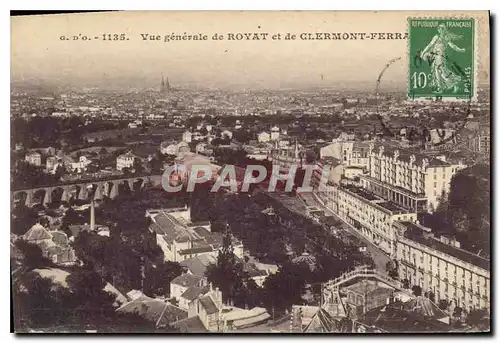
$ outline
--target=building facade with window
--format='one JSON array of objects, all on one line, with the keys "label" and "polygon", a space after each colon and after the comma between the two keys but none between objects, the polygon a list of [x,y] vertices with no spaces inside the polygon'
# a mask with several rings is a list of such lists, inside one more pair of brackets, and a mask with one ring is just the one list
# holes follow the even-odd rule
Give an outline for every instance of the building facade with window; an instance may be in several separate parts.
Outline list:
[{"label": "building facade with window", "polygon": [[401,280],[408,280],[410,287],[414,285],[420,286],[423,292],[432,292],[436,303],[444,299],[451,305],[458,306],[467,311],[482,308],[490,309],[490,264],[489,260],[460,248],[460,244],[455,240],[444,237],[435,238],[430,229],[415,223],[404,221],[394,223],[395,228],[398,232],[398,236],[396,248],[396,259],[398,263],[398,273]]},{"label": "building facade with window", "polygon": [[123,154],[118,156],[116,160],[116,170],[121,171],[125,168],[132,168],[134,164],[135,157],[132,153],[128,152],[129,153]]},{"label": "building facade with window", "polygon": [[454,164],[446,162],[443,158],[435,158],[417,153],[382,145],[376,147],[371,143],[369,151],[369,159],[368,174],[360,176],[363,187],[384,198],[393,202],[404,208],[419,212],[434,211],[437,207],[441,198],[449,192],[451,179],[456,172],[467,166],[463,164]]},{"label": "building facade with window", "polygon": [[379,246],[382,250],[391,255],[395,254],[395,245],[396,235],[393,224],[394,221],[400,220],[417,221],[417,213],[410,211],[380,197],[367,190],[351,185],[342,185],[330,193],[334,197],[332,200],[333,208],[339,217],[351,225],[356,229],[371,242]]}]

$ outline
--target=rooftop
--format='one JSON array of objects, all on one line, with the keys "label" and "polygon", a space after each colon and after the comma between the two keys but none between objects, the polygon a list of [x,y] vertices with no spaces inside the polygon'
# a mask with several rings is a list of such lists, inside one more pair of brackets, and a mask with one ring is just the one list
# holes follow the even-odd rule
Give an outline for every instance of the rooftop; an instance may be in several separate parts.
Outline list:
[{"label": "rooftop", "polygon": [[355,194],[356,195],[371,203],[375,206],[381,207],[384,210],[391,212],[391,214],[395,214],[408,213],[409,211],[399,206],[392,202],[384,200],[371,192],[359,187],[349,184],[345,184],[340,188]]},{"label": "rooftop", "polygon": [[212,263],[216,263],[216,258],[209,254],[203,254],[195,257],[184,260],[179,263],[188,269],[192,274],[202,276],[204,275],[208,265]]},{"label": "rooftop", "polygon": [[205,327],[203,323],[200,319],[199,316],[195,316],[187,318],[177,321],[171,325],[178,329],[182,332],[185,333],[205,333],[209,332]]},{"label": "rooftop", "polygon": [[41,224],[37,223],[34,225],[22,236],[24,240],[29,241],[52,239],[52,234],[44,227]]},{"label": "rooftop", "polygon": [[429,166],[433,167],[442,166],[449,166],[449,164],[443,161],[421,153],[420,151],[408,149],[403,148],[386,144],[375,144],[374,151],[376,154],[383,145],[384,149],[384,156],[394,156],[394,152],[397,150],[399,153],[398,159],[409,163],[411,155],[415,156],[415,164],[422,164],[423,159],[427,159],[429,163]]},{"label": "rooftop", "polygon": [[147,320],[155,323],[158,328],[180,320],[187,318],[187,312],[173,305],[157,299],[153,299],[146,296],[142,296],[125,304],[116,310],[118,313],[136,313]]},{"label": "rooftop", "polygon": [[377,200],[382,199],[378,197],[370,192],[356,186],[347,184],[342,187],[360,196],[369,201]]},{"label": "rooftop", "polygon": [[383,207],[387,209],[392,212],[395,212],[406,211],[406,210],[392,202],[388,201],[383,201],[385,202],[381,202],[377,203],[378,205]]},{"label": "rooftop", "polygon": [[442,242],[433,236],[434,235],[425,236],[422,227],[410,222],[399,222],[408,228],[403,235],[408,239],[453,257],[488,271],[490,270],[490,260],[484,258],[465,250]]},{"label": "rooftop", "polygon": [[452,327],[433,316],[424,316],[419,312],[405,307],[406,304],[398,301],[393,303],[376,308],[369,311],[361,318],[358,321],[365,325],[378,328],[386,332],[399,333],[424,332],[448,332]]},{"label": "rooftop", "polygon": [[185,273],[177,277],[173,280],[172,279],[171,283],[183,286],[188,288],[192,287],[196,285],[200,286],[206,283],[206,281],[205,277],[196,275],[193,275]]},{"label": "rooftop", "polygon": [[384,293],[391,294],[395,290],[386,286],[382,286],[378,283],[364,279],[360,281],[346,287],[344,287],[344,290],[349,290],[362,294],[369,293],[367,294],[378,293]]},{"label": "rooftop", "polygon": [[182,293],[181,297],[191,301],[195,299],[200,295],[204,295],[205,294],[210,290],[210,286],[203,286],[201,287],[196,285],[189,288],[183,293]]},{"label": "rooftop", "polygon": [[202,245],[200,246],[194,247],[186,249],[180,250],[177,252],[181,255],[185,255],[196,254],[207,252],[212,252],[214,249],[215,248],[209,245]]},{"label": "rooftop", "polygon": [[218,309],[216,305],[212,299],[209,295],[205,295],[199,299],[207,314],[212,314],[218,312]]}]

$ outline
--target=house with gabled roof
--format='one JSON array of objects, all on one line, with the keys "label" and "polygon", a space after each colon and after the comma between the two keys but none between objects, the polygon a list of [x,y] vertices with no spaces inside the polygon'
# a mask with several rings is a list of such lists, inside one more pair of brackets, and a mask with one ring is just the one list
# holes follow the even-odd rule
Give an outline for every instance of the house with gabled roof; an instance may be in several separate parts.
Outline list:
[{"label": "house with gabled roof", "polygon": [[184,310],[167,302],[157,299],[155,299],[142,295],[141,296],[123,305],[116,310],[117,313],[135,313],[147,320],[155,323],[156,328],[168,327],[170,324],[178,321],[187,318],[187,311]]},{"label": "house with gabled roof", "polygon": [[303,328],[302,332],[307,333],[336,333],[347,332],[349,325],[345,325],[344,321],[336,319],[323,308],[319,308],[317,312],[313,316],[308,324]]},{"label": "house with gabled roof", "polygon": [[187,310],[190,302],[200,295],[204,294],[209,291],[208,283],[207,279],[203,276],[195,275],[184,273],[171,281],[170,286],[170,297],[176,299],[179,303],[179,307]]}]

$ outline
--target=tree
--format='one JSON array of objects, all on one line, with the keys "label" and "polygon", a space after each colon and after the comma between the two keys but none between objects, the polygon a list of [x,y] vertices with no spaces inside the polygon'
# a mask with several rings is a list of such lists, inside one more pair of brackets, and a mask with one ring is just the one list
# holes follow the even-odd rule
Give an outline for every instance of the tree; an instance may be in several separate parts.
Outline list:
[{"label": "tree", "polygon": [[155,156],[150,160],[149,160],[147,164],[147,168],[153,173],[160,173],[163,167],[163,163],[162,160]]},{"label": "tree", "polygon": [[490,316],[487,310],[485,309],[474,309],[467,315],[466,319],[466,323],[471,326],[476,327],[480,328],[478,329],[486,330],[490,328],[491,321]]},{"label": "tree", "polygon": [[170,282],[174,279],[179,276],[183,273],[184,269],[179,263],[175,262],[168,261],[155,264],[149,264],[145,269],[144,288],[143,293],[153,296],[155,295],[164,296],[169,295],[170,291]]},{"label": "tree", "polygon": [[96,173],[97,173],[101,168],[98,162],[93,162],[86,167],[86,171],[91,174]]},{"label": "tree", "polygon": [[38,268],[42,268],[53,267],[53,262],[49,259],[43,256],[41,248],[37,244],[30,243],[22,239],[20,239],[15,242],[15,245],[20,251],[23,255],[24,265],[30,270]]},{"label": "tree", "polygon": [[490,171],[488,164],[478,164],[459,171],[453,177],[450,184],[450,191],[447,198],[442,196],[439,206],[433,214],[424,216],[423,221],[424,225],[432,228],[439,234],[454,236],[460,241],[463,248],[474,253],[480,252],[489,256],[490,236]]},{"label": "tree", "polygon": [[448,301],[444,300],[446,299],[441,299],[438,304],[438,307],[442,310],[444,311],[447,310],[448,306]]},{"label": "tree", "polygon": [[421,296],[422,294],[422,288],[420,286],[416,285],[415,284],[412,288],[412,291],[415,296]]},{"label": "tree", "polygon": [[137,174],[142,173],[144,170],[144,168],[140,159],[139,158],[135,158],[133,163],[133,167],[132,167],[136,175]]},{"label": "tree", "polygon": [[454,309],[453,313],[453,317],[457,318],[457,319],[461,317],[463,312],[463,309],[461,307],[457,306]]},{"label": "tree", "polygon": [[292,263],[287,263],[280,267],[277,273],[269,275],[264,282],[263,287],[264,298],[263,300],[265,307],[269,310],[276,310],[281,311],[290,308],[293,304],[297,304],[301,303],[301,297],[304,291],[306,283],[304,279],[297,274]]},{"label": "tree", "polygon": [[19,205],[14,208],[11,213],[11,232],[18,235],[22,235],[26,233],[32,226],[36,224],[38,217],[38,213],[32,208],[23,205]]},{"label": "tree", "polygon": [[43,166],[36,166],[29,163],[21,160],[22,161],[17,161],[11,171],[11,176],[12,186],[15,188],[20,188],[42,186],[46,185],[55,184],[59,179],[53,175],[45,173]]},{"label": "tree", "polygon": [[13,292],[14,314],[14,324],[16,331],[27,331],[26,328],[33,328],[54,326],[63,323],[67,317],[61,300],[68,294],[62,289],[54,285],[51,279],[43,278],[37,273],[33,272],[24,276],[20,287],[14,288]]},{"label": "tree", "polygon": [[240,299],[241,293],[245,291],[244,280],[246,280],[247,276],[243,269],[242,263],[236,261],[236,257],[234,254],[232,244],[232,236],[229,230],[227,229],[223,237],[222,247],[219,252],[216,264],[211,264],[207,267],[206,274],[208,281],[212,283],[219,288],[222,293],[224,302],[231,300]]},{"label": "tree", "polygon": [[402,282],[402,287],[405,289],[409,289],[410,285],[410,283],[408,279],[404,279]]}]

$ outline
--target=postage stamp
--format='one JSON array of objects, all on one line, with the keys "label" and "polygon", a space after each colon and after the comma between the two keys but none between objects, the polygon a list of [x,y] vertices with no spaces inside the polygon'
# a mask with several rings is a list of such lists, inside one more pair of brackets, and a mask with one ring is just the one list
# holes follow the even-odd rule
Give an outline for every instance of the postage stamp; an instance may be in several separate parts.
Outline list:
[{"label": "postage stamp", "polygon": [[413,99],[438,99],[469,100],[474,97],[476,85],[474,81],[475,71],[475,24],[474,19],[467,19],[445,18],[433,19],[409,18],[408,22],[409,28],[409,58],[408,81],[408,98]]}]

